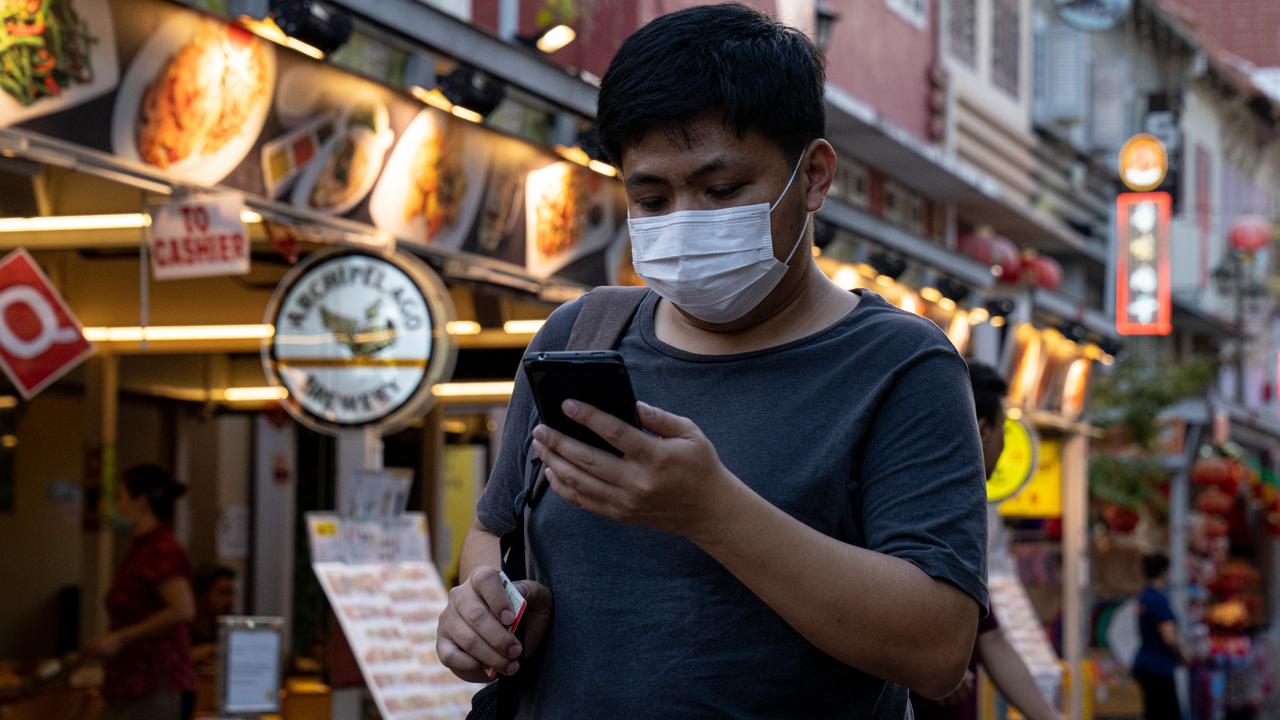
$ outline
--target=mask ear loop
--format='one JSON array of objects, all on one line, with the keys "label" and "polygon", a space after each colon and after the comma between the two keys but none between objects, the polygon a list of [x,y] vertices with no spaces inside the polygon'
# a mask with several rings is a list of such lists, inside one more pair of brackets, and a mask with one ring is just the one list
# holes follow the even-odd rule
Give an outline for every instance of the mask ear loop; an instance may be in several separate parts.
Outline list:
[{"label": "mask ear loop", "polygon": [[[795,166],[786,186],[776,201],[770,208],[770,215],[777,206],[778,206],[789,191],[807,154],[808,146],[804,151]],[[806,212],[804,224],[792,248],[787,257],[783,262],[784,265],[789,265],[790,261],[801,243],[810,221],[812,213]]]}]

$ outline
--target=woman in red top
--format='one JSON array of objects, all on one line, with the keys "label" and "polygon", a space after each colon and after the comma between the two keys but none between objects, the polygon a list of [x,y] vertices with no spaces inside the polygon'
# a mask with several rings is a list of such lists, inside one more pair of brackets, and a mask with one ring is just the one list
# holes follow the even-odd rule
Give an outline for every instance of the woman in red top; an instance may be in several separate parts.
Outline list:
[{"label": "woman in red top", "polygon": [[103,694],[108,706],[102,720],[180,720],[182,711],[181,692],[195,690],[196,677],[189,658],[189,624],[195,615],[190,562],[170,530],[175,500],[186,493],[186,487],[171,480],[164,470],[150,464],[125,470],[116,501],[120,516],[130,527],[132,540],[128,553],[117,569],[106,599],[110,631],[87,644],[85,654],[106,659]]}]

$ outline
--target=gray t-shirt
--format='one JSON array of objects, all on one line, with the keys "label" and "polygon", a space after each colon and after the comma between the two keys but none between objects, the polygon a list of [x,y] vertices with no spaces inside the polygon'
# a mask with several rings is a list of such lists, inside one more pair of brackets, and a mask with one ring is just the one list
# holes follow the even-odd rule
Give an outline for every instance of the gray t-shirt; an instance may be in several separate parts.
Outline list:
[{"label": "gray t-shirt", "polygon": [[[859,305],[839,322],[812,336],[771,349],[729,356],[698,356],[661,342],[654,332],[655,295],[647,296],[620,345],[638,399],[694,420],[716,448],[724,465],[756,492],[797,519],[829,536],[913,563],[929,575],[954,584],[985,608],[986,501],[982,455],[966,365],[942,332],[928,320],[898,310],[873,293],[863,291]],[[560,718],[905,718],[908,690],[859,672],[819,651],[716,561],[683,537],[592,516],[548,492],[533,514],[530,531],[538,578],[555,593],[552,627],[543,647],[523,664],[520,718]],[[529,464],[528,439],[537,417],[522,371],[512,398],[500,456],[477,510],[482,525],[499,534],[514,527],[513,501],[524,485]],[[532,343],[530,351],[564,348],[581,303],[559,307]],[[831,578],[877,592],[864,578]]]}]

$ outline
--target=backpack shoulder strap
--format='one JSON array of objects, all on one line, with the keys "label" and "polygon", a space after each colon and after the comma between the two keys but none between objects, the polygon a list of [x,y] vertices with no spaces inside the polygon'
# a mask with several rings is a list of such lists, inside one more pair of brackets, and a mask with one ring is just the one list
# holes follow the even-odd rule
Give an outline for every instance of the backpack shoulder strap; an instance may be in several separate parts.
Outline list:
[{"label": "backpack shoulder strap", "polygon": [[582,307],[572,327],[566,350],[597,350],[616,349],[642,302],[649,292],[646,287],[604,286],[593,289],[582,298]]}]

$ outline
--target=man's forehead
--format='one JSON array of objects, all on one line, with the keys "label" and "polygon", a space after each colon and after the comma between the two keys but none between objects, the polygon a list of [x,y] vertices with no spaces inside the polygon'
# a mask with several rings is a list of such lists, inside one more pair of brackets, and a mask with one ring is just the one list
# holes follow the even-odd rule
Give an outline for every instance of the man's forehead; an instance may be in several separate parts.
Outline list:
[{"label": "man's forehead", "polygon": [[728,169],[746,169],[756,167],[767,161],[770,152],[779,152],[763,135],[750,131],[740,135],[718,121],[696,121],[687,124],[652,130],[629,141],[623,151],[623,175],[646,179],[654,177],[683,176],[702,171]]}]

